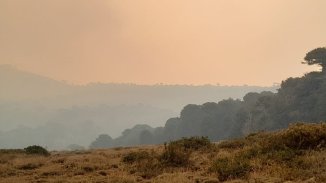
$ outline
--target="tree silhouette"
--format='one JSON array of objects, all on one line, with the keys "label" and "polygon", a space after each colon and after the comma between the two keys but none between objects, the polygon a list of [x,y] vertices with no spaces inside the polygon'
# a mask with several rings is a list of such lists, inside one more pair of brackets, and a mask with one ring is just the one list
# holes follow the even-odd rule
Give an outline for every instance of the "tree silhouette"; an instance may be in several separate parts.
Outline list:
[{"label": "tree silhouette", "polygon": [[90,148],[93,149],[104,148],[108,148],[113,146],[113,140],[109,135],[105,134],[100,134],[102,135],[99,135],[95,141],[91,143]]},{"label": "tree silhouette", "polygon": [[325,72],[326,70],[326,47],[321,47],[310,51],[310,52],[307,53],[304,59],[306,61],[302,62],[309,65],[320,65],[322,68],[322,72]]},{"label": "tree silhouette", "polygon": [[145,130],[141,132],[139,136],[140,140],[140,144],[146,144],[146,145],[154,143],[153,142],[153,134],[149,131],[147,130]]}]

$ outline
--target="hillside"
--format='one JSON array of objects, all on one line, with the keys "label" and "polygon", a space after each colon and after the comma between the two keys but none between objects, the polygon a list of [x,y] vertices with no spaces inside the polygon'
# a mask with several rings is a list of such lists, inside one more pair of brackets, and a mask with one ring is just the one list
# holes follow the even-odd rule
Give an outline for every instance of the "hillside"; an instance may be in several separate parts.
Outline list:
[{"label": "hillside", "polygon": [[276,91],[278,86],[267,87],[255,86],[234,86],[212,85],[168,85],[163,84],[149,85],[140,85],[129,83],[90,83],[86,85],[75,85],[62,81],[58,81],[32,73],[20,70],[10,65],[0,65],[0,86],[3,90],[0,90],[0,101],[19,102],[24,101],[41,102],[49,106],[63,107],[80,106],[96,106],[102,104],[114,106],[119,105],[130,105],[141,104],[159,107],[169,109],[173,111],[179,111],[185,105],[190,103],[199,104],[209,101],[218,101],[229,97],[241,99],[247,92]]},{"label": "hillside", "polygon": [[[160,144],[166,141],[175,140],[182,137],[201,136],[207,136],[210,140],[215,141],[228,139],[236,137],[241,137],[250,133],[261,131],[261,130],[270,131],[286,128],[289,124],[300,121],[308,121],[312,123],[317,123],[326,120],[326,72],[312,72],[297,78],[289,78],[283,81],[280,88],[276,93],[266,91],[264,92],[250,92],[245,95],[242,100],[234,99],[231,98],[222,100],[218,102],[208,102],[201,105],[191,104],[186,105],[181,111],[179,116],[168,119],[164,126],[150,129],[137,130],[133,131],[133,128],[128,128],[119,138],[113,139],[101,146],[103,147],[122,146],[145,144]],[[102,148],[99,145],[91,148]]]},{"label": "hillside", "polygon": [[313,183],[326,181],[326,123],[321,124],[300,124],[292,125],[287,129],[275,132],[262,132],[249,135],[243,138],[220,142],[212,145],[206,138],[189,138],[171,142],[167,145],[130,147],[84,151],[61,152],[53,151],[48,155],[28,154],[23,150],[0,150],[0,182],[98,182],[121,183],[146,182],[163,183],[163,182],[180,183],[196,182],[197,183],[240,182],[298,182]]},{"label": "hillside", "polygon": [[114,137],[118,137],[126,129],[138,124],[147,124],[153,127],[161,126],[172,116],[176,116],[184,105],[189,103],[200,104],[209,101],[219,101],[226,97],[241,98],[248,92],[255,91],[257,92],[265,90],[275,91],[277,87],[233,86],[229,86],[205,85],[201,86],[181,85],[147,85],[125,84],[103,83],[93,83],[86,85],[72,85],[62,81],[57,81],[46,77],[23,71],[7,65],[1,65],[0,70],[0,148],[20,148],[32,144],[38,144],[46,146],[51,149],[63,149],[72,144],[76,144],[88,146],[95,137],[102,133],[107,133]]}]

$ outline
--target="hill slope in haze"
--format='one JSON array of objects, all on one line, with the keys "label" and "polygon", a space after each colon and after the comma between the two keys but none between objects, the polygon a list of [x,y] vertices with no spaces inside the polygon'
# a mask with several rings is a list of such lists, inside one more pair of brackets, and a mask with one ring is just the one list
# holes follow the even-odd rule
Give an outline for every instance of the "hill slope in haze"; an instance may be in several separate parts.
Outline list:
[{"label": "hill slope in haze", "polygon": [[[251,133],[263,130],[270,131],[286,128],[289,124],[300,121],[308,121],[313,123],[317,123],[326,120],[326,69],[323,68],[321,72],[313,72],[305,74],[303,77],[293,78],[289,78],[282,82],[280,89],[275,93],[267,91],[263,92],[250,92],[245,95],[242,100],[229,98],[218,102],[209,102],[201,105],[193,104],[186,105],[182,110],[179,117],[171,118],[167,120],[164,126],[157,128],[138,130],[133,133],[133,129],[127,129],[128,133],[123,133],[121,137],[111,140],[103,147],[112,146],[146,144],[159,144],[166,141],[178,139],[182,137],[199,136],[205,136],[214,141],[238,137]],[[324,59],[326,68],[326,47]],[[127,139],[133,139],[132,141]]]},{"label": "hill slope in haze", "polygon": [[108,133],[113,137],[119,136],[123,130],[131,127],[137,124],[146,124],[155,127],[164,125],[164,122],[172,116],[176,116],[182,107],[189,103],[200,104],[209,101],[218,101],[228,97],[237,98],[242,98],[246,93],[251,91],[258,92],[266,90],[275,91],[277,87],[231,86],[217,86],[209,85],[201,86],[179,85],[146,85],[124,84],[112,84],[94,83],[86,85],[72,85],[62,81],[56,81],[52,79],[19,70],[7,65],[2,65],[0,71],[0,148],[17,148],[32,144],[38,144],[46,146],[51,149],[56,148],[60,149],[72,144],[77,144],[88,146],[97,135],[101,133]]}]

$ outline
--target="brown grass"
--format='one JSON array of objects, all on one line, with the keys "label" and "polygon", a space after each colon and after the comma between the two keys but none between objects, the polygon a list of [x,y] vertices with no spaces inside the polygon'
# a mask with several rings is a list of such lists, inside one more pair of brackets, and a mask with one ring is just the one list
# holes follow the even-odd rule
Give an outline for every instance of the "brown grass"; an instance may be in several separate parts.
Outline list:
[{"label": "brown grass", "polygon": [[[0,182],[12,183],[21,182],[54,182],[58,183],[69,182],[127,183],[146,182],[160,183],[169,182],[178,182],[182,183],[193,182],[203,183],[230,182],[284,182],[288,181],[297,182],[326,182],[326,149],[325,145],[326,135],[325,124],[298,124],[292,126],[288,129],[272,133],[256,133],[245,138],[222,142],[214,145],[205,146],[204,150],[198,147],[203,146],[187,140],[171,144],[179,144],[171,146],[172,150],[162,146],[149,146],[70,152],[51,152],[51,156],[46,156],[27,154],[19,150],[0,150]],[[189,153],[189,160],[184,164],[173,164],[176,162],[180,163],[176,153]],[[187,148],[189,144],[197,148]],[[164,155],[170,157],[164,159]],[[186,148],[179,150],[182,146]]]}]

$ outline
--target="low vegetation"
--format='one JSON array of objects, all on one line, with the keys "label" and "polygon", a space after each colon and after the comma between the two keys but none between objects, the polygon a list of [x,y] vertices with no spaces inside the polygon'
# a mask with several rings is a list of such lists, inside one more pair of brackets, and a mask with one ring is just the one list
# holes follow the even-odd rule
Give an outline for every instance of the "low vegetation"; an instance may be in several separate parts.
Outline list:
[{"label": "low vegetation", "polygon": [[0,150],[0,182],[98,182],[121,183],[150,182],[156,183],[171,182],[196,182],[200,183],[233,182],[284,182],[288,181],[297,182],[326,182],[326,124],[305,124],[301,123],[292,125],[287,129],[275,132],[260,132],[251,134],[244,138],[225,141],[214,144],[204,137],[197,137],[185,138],[159,146],[143,146],[128,148],[120,148],[100,150],[65,152],[51,152],[46,157],[41,147],[34,146],[29,147],[24,150]]},{"label": "low vegetation", "polygon": [[[248,175],[263,171],[267,171],[270,176],[275,176],[282,180],[303,180],[308,177],[312,178],[318,182],[326,182],[326,155],[325,151],[326,143],[326,123],[316,124],[307,124],[299,123],[290,126],[289,128],[278,132],[269,133],[267,132],[262,132],[249,135],[246,138],[223,142],[217,145],[219,149],[231,152],[224,157],[219,157],[214,161],[210,170],[218,175],[220,180],[224,180],[236,178],[248,178]],[[322,163],[322,168],[318,167]]]},{"label": "low vegetation", "polygon": [[159,156],[160,163],[165,166],[176,167],[182,167],[190,165],[190,156],[192,152],[191,149],[188,149],[183,146],[183,144],[180,144],[173,142],[172,141],[169,145],[165,146],[163,153]]},{"label": "low vegetation", "polygon": [[35,154],[47,156],[49,155],[49,153],[46,149],[42,147],[37,145],[32,145],[34,146],[29,146],[25,148],[24,149],[25,153],[30,154]]},{"label": "low vegetation", "polygon": [[238,156],[224,157],[220,157],[215,160],[212,164],[212,166],[210,169],[212,172],[217,173],[219,180],[224,181],[230,179],[234,179],[238,178],[245,179],[248,177],[251,167],[249,160],[247,158],[243,158],[243,156],[240,156],[236,155]]},{"label": "low vegetation", "polygon": [[182,139],[170,142],[169,144],[170,148],[172,146],[176,146],[181,148],[185,150],[209,150],[212,146],[212,144],[208,138],[209,137],[190,137],[188,138],[182,138]]},{"label": "low vegetation", "polygon": [[130,165],[130,172],[135,173],[139,175],[145,179],[150,179],[159,175],[165,172],[170,172],[177,168],[192,168],[192,163],[190,159],[193,152],[200,150],[207,150],[212,147],[212,143],[205,137],[192,137],[190,138],[182,138],[181,140],[173,141],[165,144],[163,150],[159,152],[152,151],[148,152],[143,150],[134,152],[130,152],[123,156],[122,161],[123,162]]},{"label": "low vegetation", "polygon": [[149,152],[145,151],[139,151],[135,152],[131,152],[125,155],[122,160],[124,163],[128,163],[131,164],[137,162],[139,162],[145,159],[148,159],[152,157]]}]

